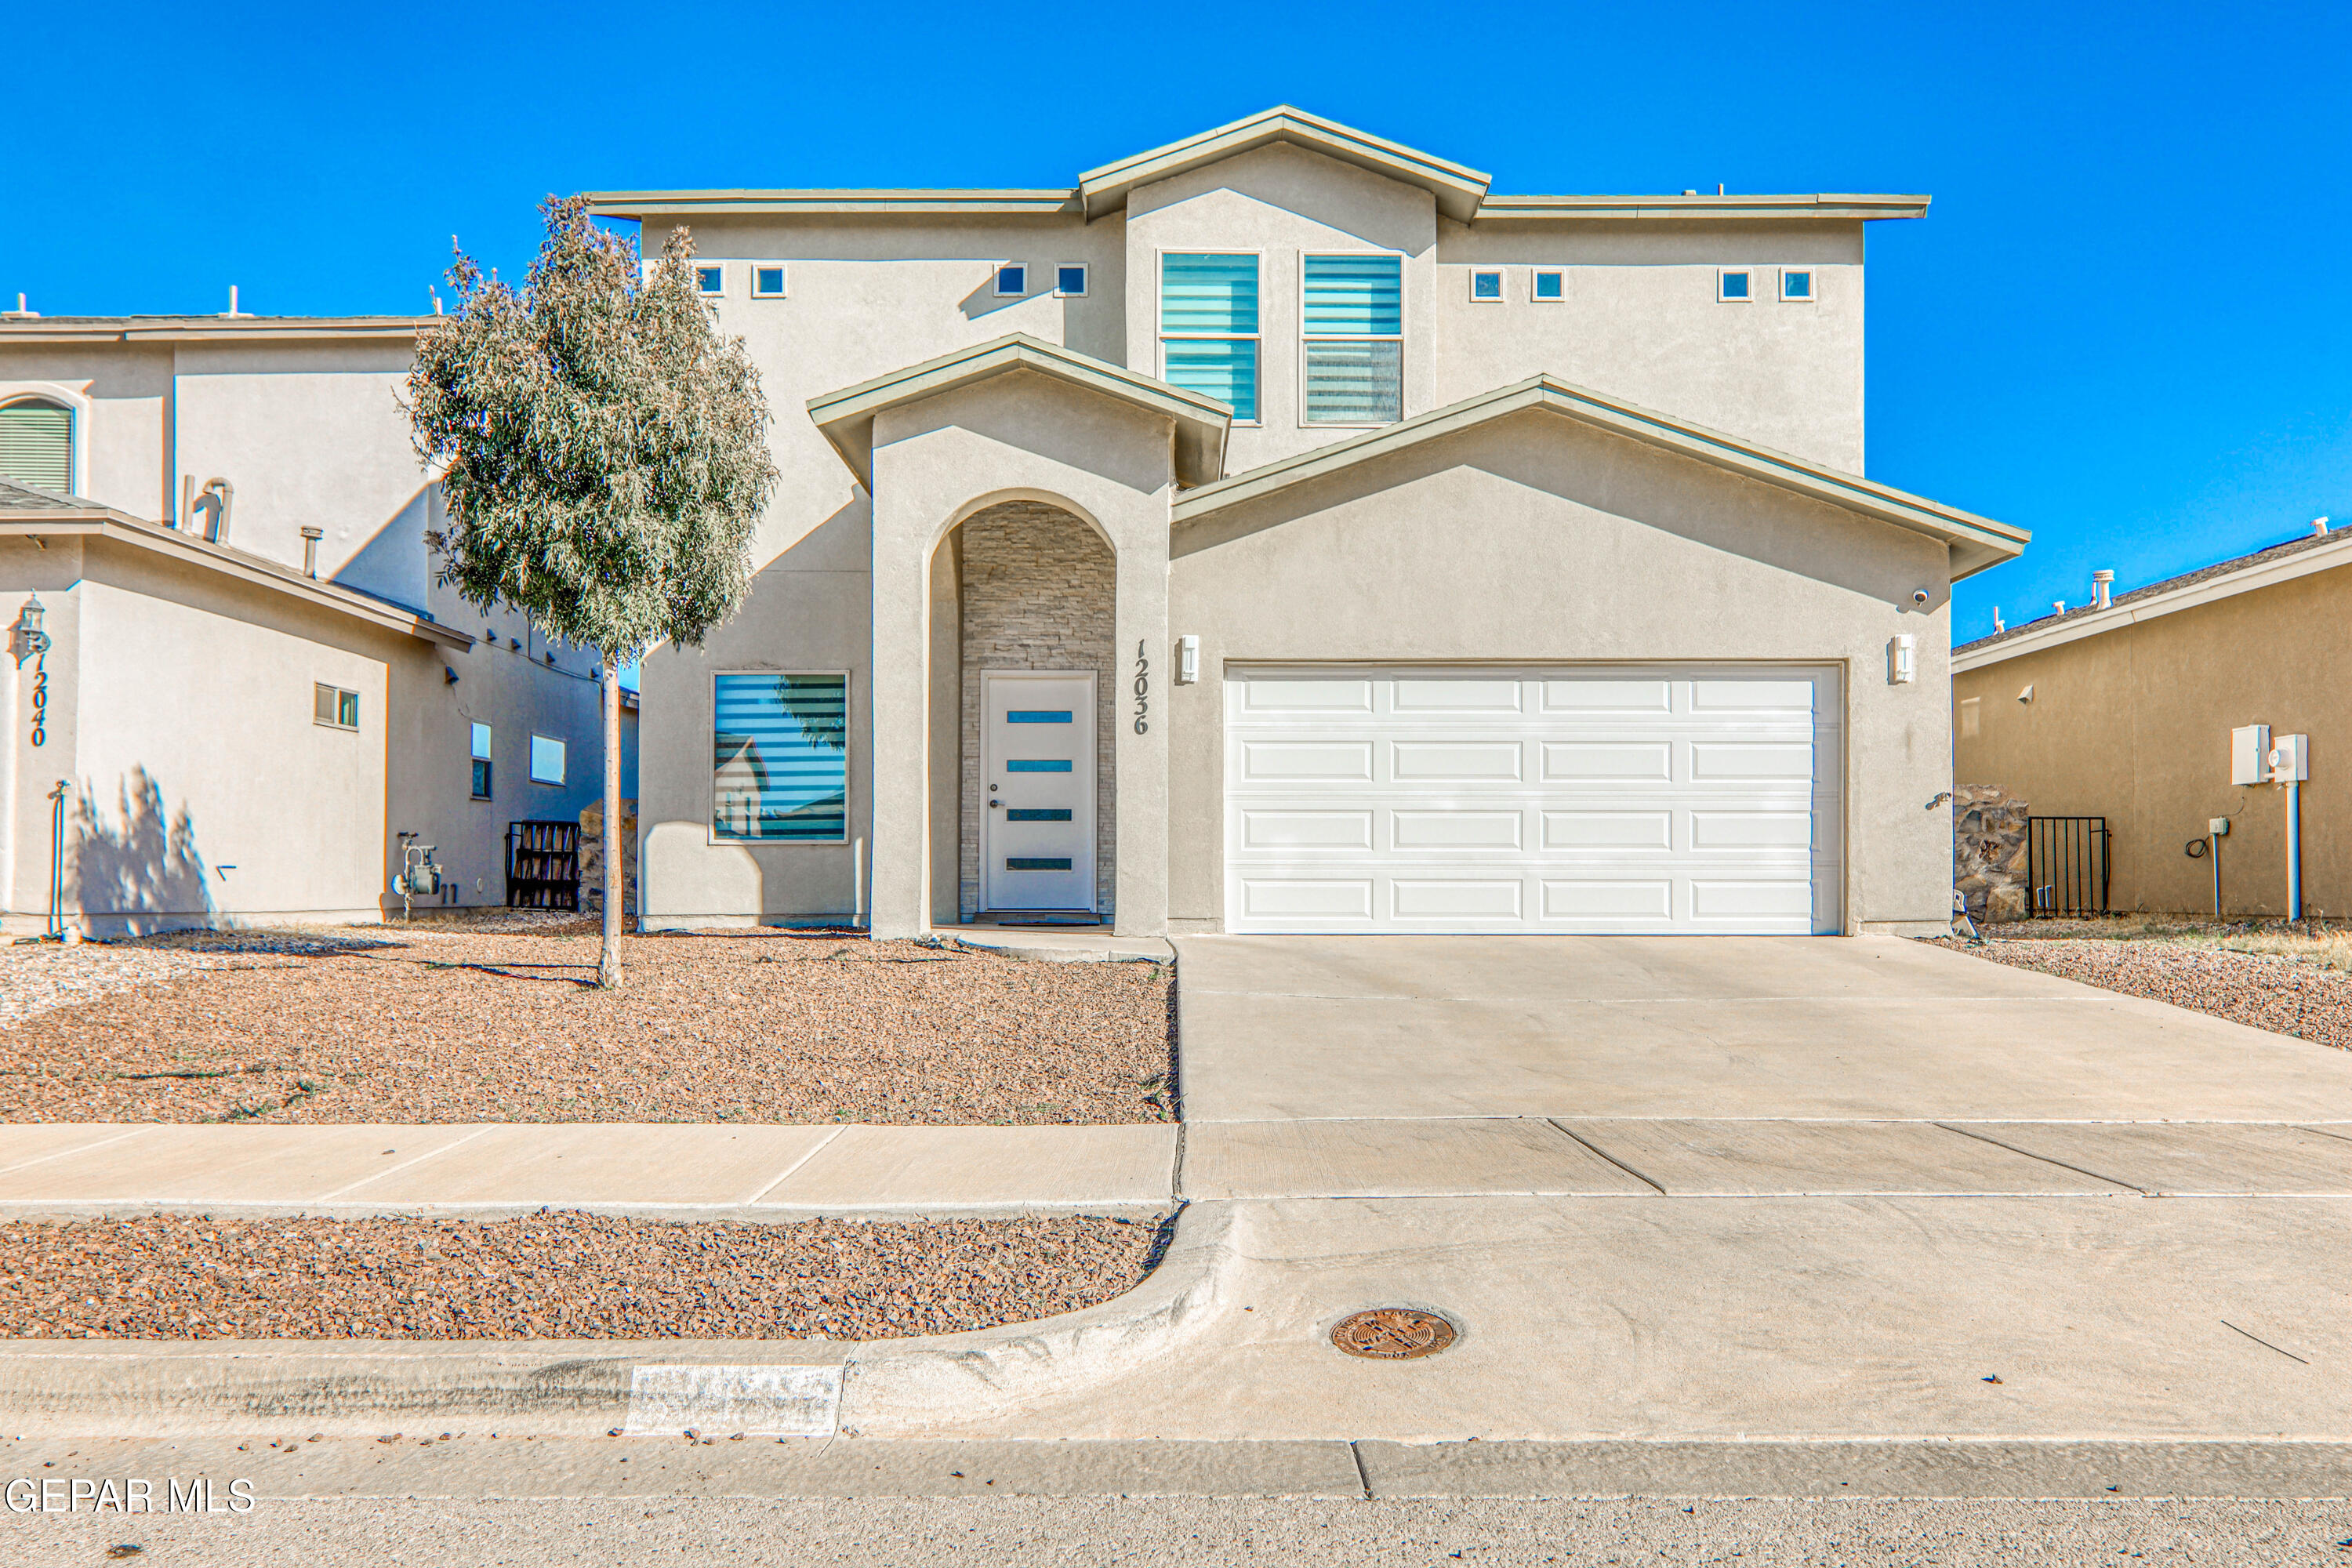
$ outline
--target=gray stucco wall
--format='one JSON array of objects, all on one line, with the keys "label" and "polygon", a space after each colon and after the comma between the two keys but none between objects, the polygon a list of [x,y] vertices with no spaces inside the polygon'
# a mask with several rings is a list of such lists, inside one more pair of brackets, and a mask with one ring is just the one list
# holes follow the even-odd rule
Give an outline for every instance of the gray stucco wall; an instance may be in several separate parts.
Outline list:
[{"label": "gray stucco wall", "polygon": [[1116,884],[1116,817],[1113,650],[1115,560],[1108,544],[1086,522],[1061,508],[1033,501],[1013,501],[987,508],[961,524],[961,668],[960,912],[968,917],[980,910],[983,672],[989,670],[1091,670],[1097,674],[1096,908],[1108,918],[1113,912]]},{"label": "gray stucco wall", "polygon": [[[1170,633],[1202,637],[1200,682],[1171,689],[1171,930],[1215,930],[1223,920],[1223,668],[1234,661],[1781,662],[1842,666],[1846,697],[1846,914],[1848,930],[1944,930],[1949,920],[1948,816],[1921,808],[1951,781],[1948,694],[1948,551],[1927,538],[1544,413],[1528,412],[1257,503],[1180,525],[1171,542]],[[1916,681],[1887,683],[1886,640],[1906,631],[1918,637]],[[1927,590],[1928,607],[1914,612],[1914,589]]]}]

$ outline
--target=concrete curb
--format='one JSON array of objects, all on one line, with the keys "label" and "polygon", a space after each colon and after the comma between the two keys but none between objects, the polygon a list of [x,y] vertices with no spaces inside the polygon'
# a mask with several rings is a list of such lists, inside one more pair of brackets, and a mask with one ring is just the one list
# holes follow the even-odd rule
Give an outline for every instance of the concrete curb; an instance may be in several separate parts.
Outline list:
[{"label": "concrete curb", "polygon": [[761,1427],[740,1396],[775,1369],[824,1368],[841,1386],[838,1424],[848,1434],[877,1426],[909,1435],[987,1415],[1108,1378],[1171,1352],[1212,1316],[1234,1262],[1235,1214],[1228,1205],[1200,1205],[1181,1212],[1168,1253],[1142,1285],[1107,1304],[1055,1318],[964,1334],[908,1341],[196,1342],[0,1341],[0,1427],[12,1434],[93,1437],[270,1432],[291,1424],[331,1436],[373,1436],[405,1426],[467,1425],[547,1436],[590,1436],[629,1425],[640,1369],[708,1368],[706,1389],[662,1400],[664,1419],[814,1436],[831,1435],[797,1425]]},{"label": "concrete curb", "polygon": [[1146,950],[1155,943],[1163,951],[1121,951],[1108,947],[1051,946],[1013,939],[999,941],[980,941],[961,935],[941,937],[944,944],[957,948],[1035,962],[1069,963],[1145,963],[1172,965],[1175,961],[1173,948],[1160,939],[1137,939],[1137,946]]}]

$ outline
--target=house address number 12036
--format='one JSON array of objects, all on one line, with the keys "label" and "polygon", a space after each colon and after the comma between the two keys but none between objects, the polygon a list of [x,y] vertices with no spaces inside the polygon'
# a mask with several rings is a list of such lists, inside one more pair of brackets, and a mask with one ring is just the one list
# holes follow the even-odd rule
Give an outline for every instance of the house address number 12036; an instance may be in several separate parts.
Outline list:
[{"label": "house address number 12036", "polygon": [[1149,667],[1146,643],[1139,642],[1133,683],[1135,708],[1133,721],[1133,731],[1139,734],[1148,733]]}]

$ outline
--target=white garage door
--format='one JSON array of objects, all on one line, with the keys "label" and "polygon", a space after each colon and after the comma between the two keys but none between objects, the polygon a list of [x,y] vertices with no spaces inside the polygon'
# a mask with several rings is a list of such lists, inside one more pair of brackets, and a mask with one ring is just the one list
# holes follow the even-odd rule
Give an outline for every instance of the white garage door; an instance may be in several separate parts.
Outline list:
[{"label": "white garage door", "polygon": [[1238,932],[1810,933],[1841,929],[1841,694],[1834,668],[1678,666],[1634,668],[1257,668],[1228,672],[1226,686],[1226,929]]}]

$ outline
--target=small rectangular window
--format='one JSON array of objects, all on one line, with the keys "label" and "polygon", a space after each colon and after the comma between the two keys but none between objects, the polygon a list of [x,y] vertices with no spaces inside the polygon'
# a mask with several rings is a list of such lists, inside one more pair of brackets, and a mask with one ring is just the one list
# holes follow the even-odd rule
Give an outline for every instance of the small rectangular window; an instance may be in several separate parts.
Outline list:
[{"label": "small rectangular window", "polygon": [[751,269],[751,294],[754,299],[781,299],[787,296],[787,270],[782,264],[761,264]]},{"label": "small rectangular window", "polygon": [[714,676],[713,834],[718,838],[837,843],[845,839],[845,677],[839,674],[738,673]]},{"label": "small rectangular window", "polygon": [[1069,298],[1085,297],[1087,293],[1087,268],[1083,264],[1064,264],[1057,267],[1055,292],[1059,297]]},{"label": "small rectangular window", "polygon": [[474,722],[471,726],[471,796],[478,801],[492,799],[492,732],[490,725]]},{"label": "small rectangular window", "polygon": [[1396,255],[1311,255],[1302,258],[1302,314],[1304,332],[1303,423],[1372,426],[1402,419],[1402,261]]},{"label": "small rectangular window", "polygon": [[1163,378],[1171,384],[1221,400],[1232,406],[1236,422],[1255,422],[1259,346],[1259,258],[1255,254],[1169,254],[1160,259],[1160,324]]},{"label": "small rectangular window", "polygon": [[347,730],[357,730],[359,723],[359,695],[355,692],[322,683],[314,683],[314,723]]},{"label": "small rectangular window", "polygon": [[1475,302],[1500,302],[1504,298],[1503,273],[1498,270],[1474,270],[1470,275],[1470,297]]},{"label": "small rectangular window", "polygon": [[1002,266],[996,269],[994,293],[999,298],[1024,295],[1027,289],[1025,265],[1013,264]]},{"label": "small rectangular window", "polygon": [[1783,269],[1781,276],[1781,299],[1790,301],[1810,301],[1814,298],[1813,275],[1810,269]]},{"label": "small rectangular window", "polygon": [[563,741],[533,733],[530,739],[530,776],[533,782],[559,785],[565,782],[566,746]]},{"label": "small rectangular window", "polygon": [[719,264],[698,264],[695,268],[697,286],[700,293],[708,297],[717,297],[724,294],[724,269]]},{"label": "small rectangular window", "polygon": [[1531,298],[1538,302],[1560,301],[1564,297],[1564,274],[1555,270],[1538,270],[1532,274]]},{"label": "small rectangular window", "polygon": [[1727,302],[1747,302],[1751,297],[1751,274],[1744,269],[1726,269],[1719,272],[1719,300]]}]

